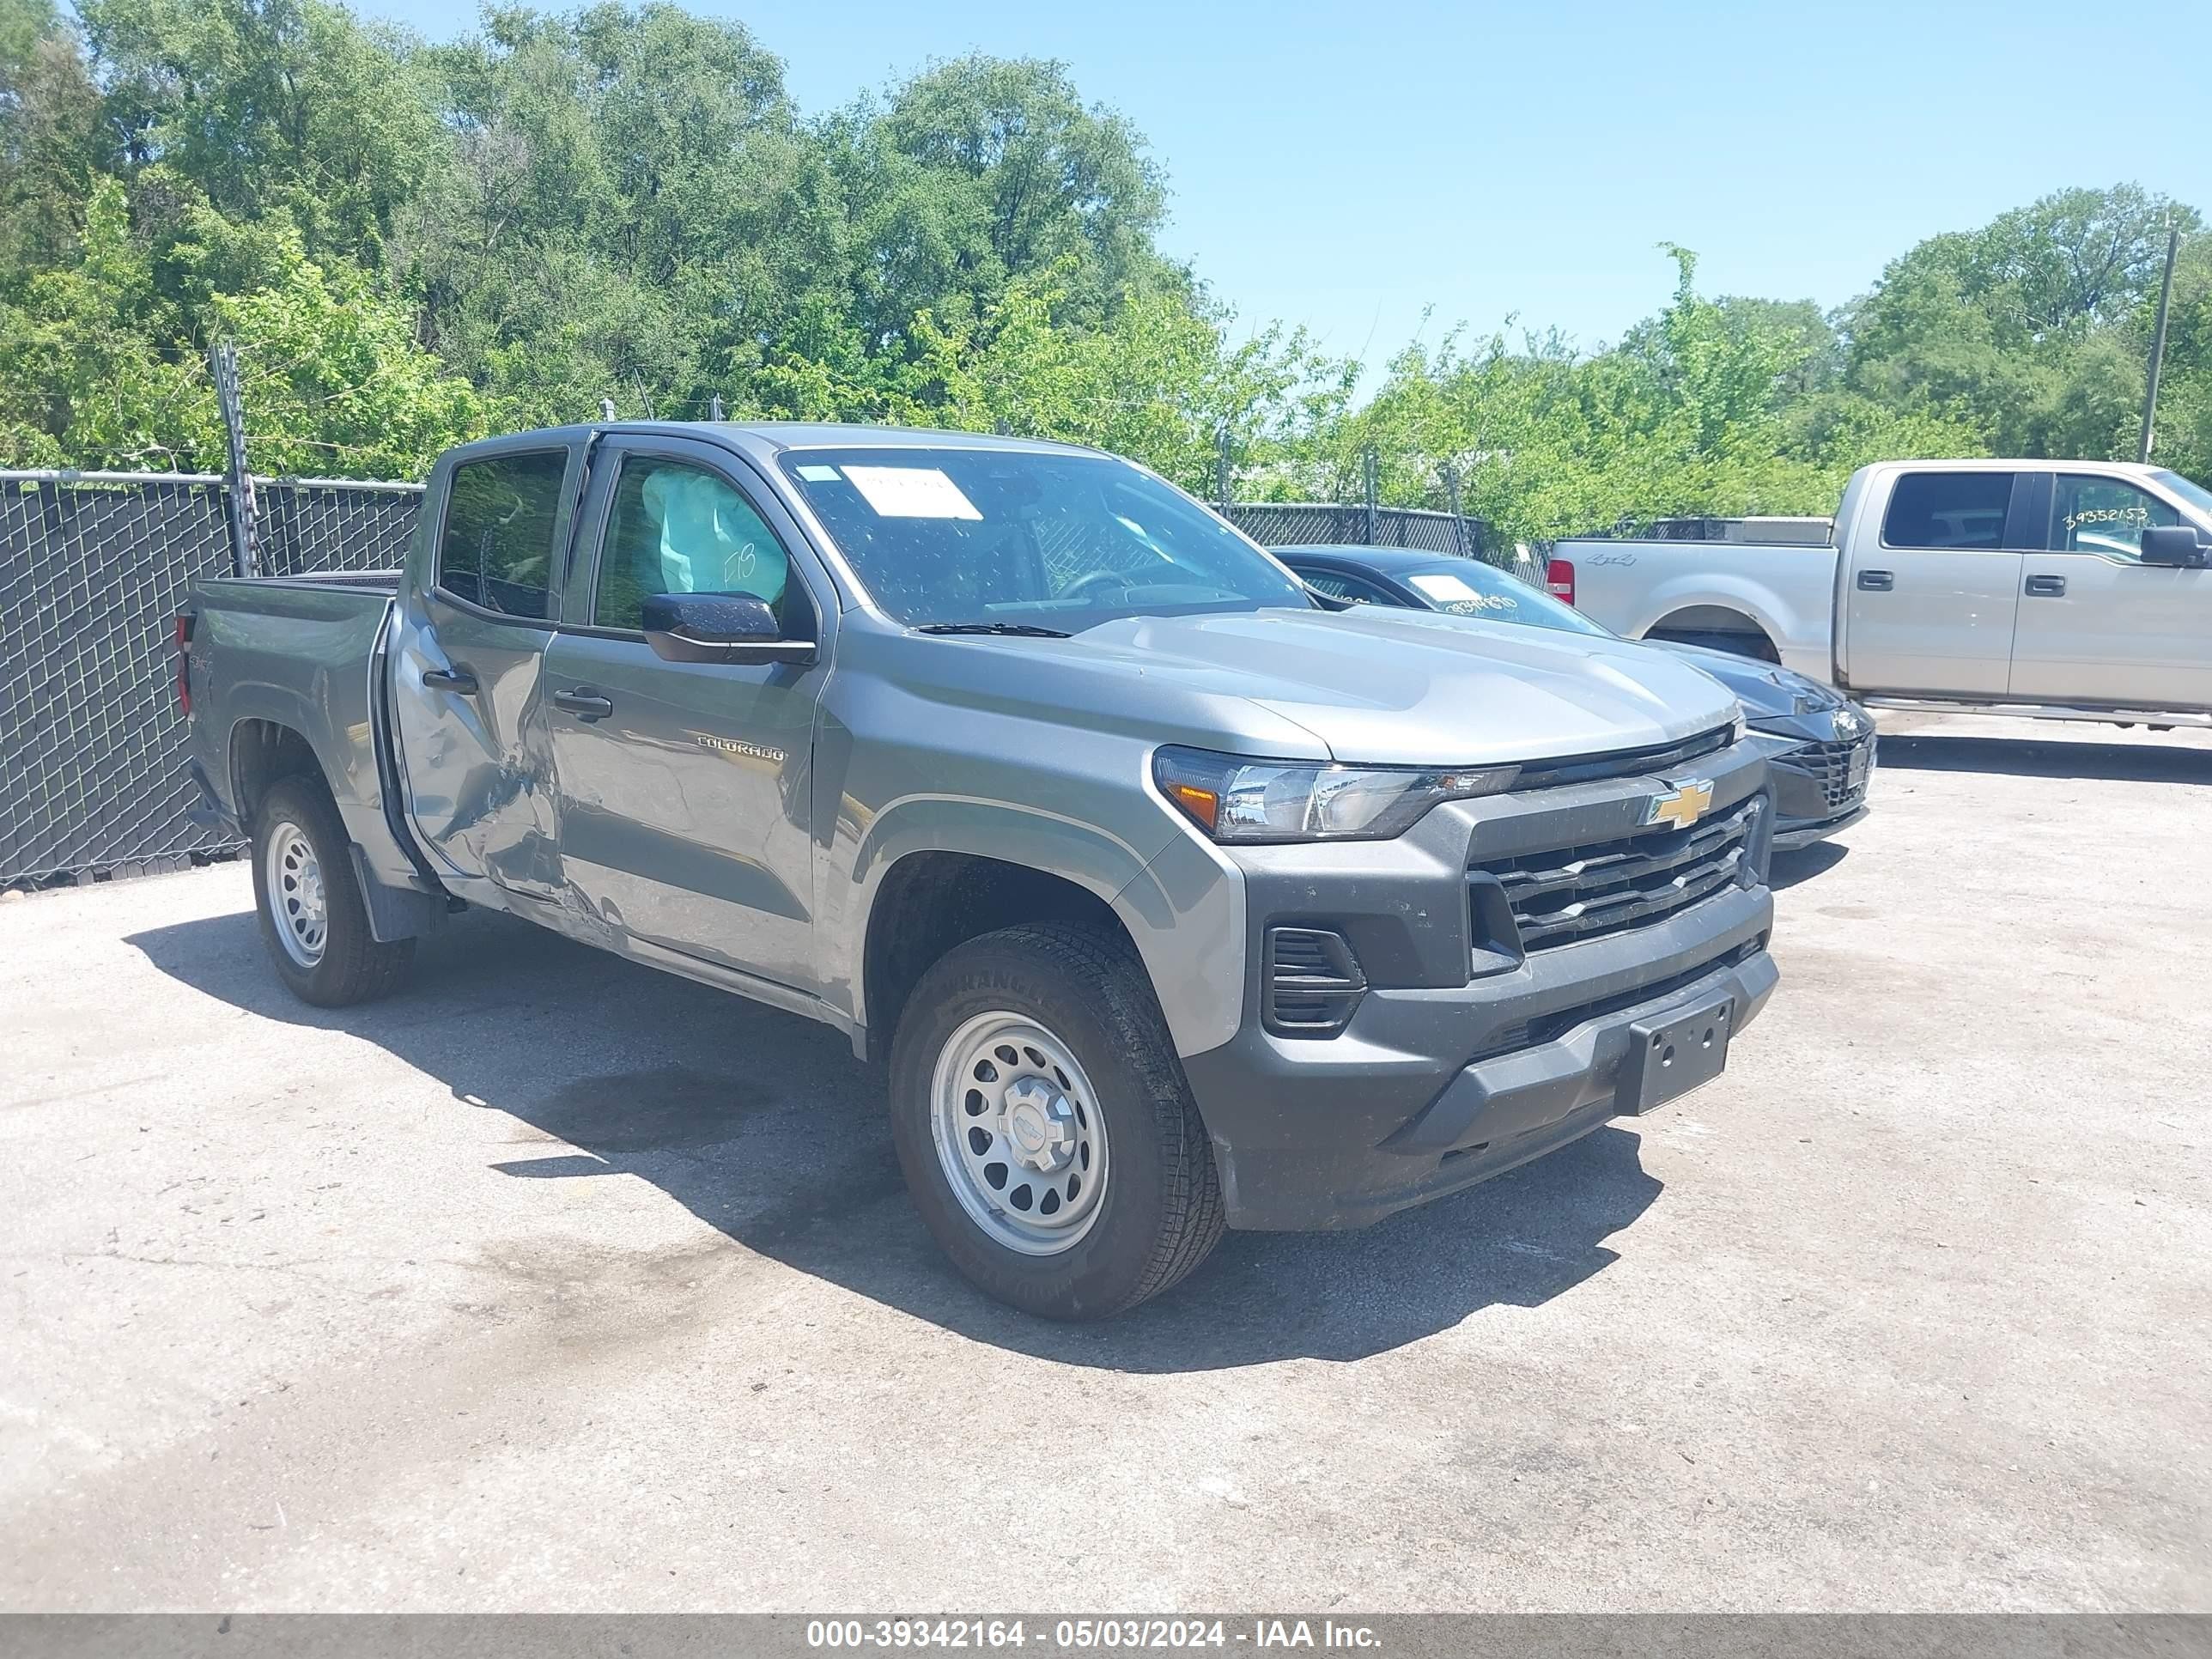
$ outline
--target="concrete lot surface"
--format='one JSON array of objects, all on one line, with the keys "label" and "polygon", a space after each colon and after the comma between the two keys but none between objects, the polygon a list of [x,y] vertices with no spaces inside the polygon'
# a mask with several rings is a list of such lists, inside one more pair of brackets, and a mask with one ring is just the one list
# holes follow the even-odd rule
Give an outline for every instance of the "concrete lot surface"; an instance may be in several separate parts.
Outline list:
[{"label": "concrete lot surface", "polygon": [[289,1000],[263,962],[242,865],[0,904],[0,1605],[9,1608],[449,1609],[2212,1608],[2212,741],[1960,720],[1892,728],[1869,822],[1779,871],[1781,993],[1708,1090],[1459,1198],[1345,1237],[1236,1237],[1181,1291],[1115,1325],[1074,1330],[1029,1322],[970,1292],[933,1252],[899,1186],[877,1097],[835,1034],[484,916],[463,917],[394,1000],[328,1015]]}]

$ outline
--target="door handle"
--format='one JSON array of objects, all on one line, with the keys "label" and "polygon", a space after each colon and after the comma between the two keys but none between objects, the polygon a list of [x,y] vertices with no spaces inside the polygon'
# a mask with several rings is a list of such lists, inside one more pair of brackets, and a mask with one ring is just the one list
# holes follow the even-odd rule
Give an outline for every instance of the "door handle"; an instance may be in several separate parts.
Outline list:
[{"label": "door handle", "polygon": [[557,707],[574,714],[581,721],[590,723],[611,716],[613,711],[612,700],[587,686],[580,686],[570,690],[555,691],[552,700]]},{"label": "door handle", "polygon": [[2024,590],[2027,595],[2039,597],[2063,597],[2066,588],[2066,580],[2063,576],[2050,574],[2031,574],[2027,578]]},{"label": "door handle", "polygon": [[1874,592],[1889,592],[1894,588],[1894,574],[1887,570],[1861,570],[1857,574],[1856,586],[1862,590]]},{"label": "door handle", "polygon": [[479,690],[478,682],[473,673],[462,667],[451,670],[426,669],[422,675],[422,683],[426,689],[449,691],[464,695],[473,695]]}]

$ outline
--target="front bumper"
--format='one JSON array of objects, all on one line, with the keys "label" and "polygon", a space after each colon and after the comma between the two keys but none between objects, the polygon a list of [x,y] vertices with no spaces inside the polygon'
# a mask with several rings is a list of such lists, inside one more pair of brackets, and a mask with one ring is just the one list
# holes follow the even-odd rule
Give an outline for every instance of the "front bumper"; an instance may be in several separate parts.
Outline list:
[{"label": "front bumper", "polygon": [[[1766,946],[1772,920],[1763,830],[1740,879],[1658,921],[1545,949],[1501,955],[1486,951],[1469,902],[1469,866],[1496,848],[1540,840],[1565,849],[1601,841],[1656,793],[1648,777],[1441,807],[1398,842],[1346,848],[1281,848],[1242,853],[1249,932],[1246,1017],[1236,1038],[1182,1062],[1214,1147],[1231,1225],[1245,1230],[1355,1227],[1488,1178],[1589,1133],[1633,1104],[1632,1026],[1721,995],[1735,998],[1738,1030],[1762,1009],[1779,976]],[[1296,1036],[1267,1028],[1261,976],[1269,927],[1330,928],[1352,943],[1368,981],[1346,1024],[1332,1036]],[[1761,791],[1765,765],[1747,745],[1699,766],[1716,787],[1716,813]]]},{"label": "front bumper", "polygon": [[1778,850],[1796,850],[1832,836],[1867,816],[1867,799],[1877,758],[1877,741],[1869,723],[1863,734],[1849,739],[1825,738],[1808,741],[1771,757],[1769,779],[1778,811],[1774,844]]},{"label": "front bumper", "polygon": [[1858,804],[1832,817],[1793,819],[1779,817],[1773,842],[1775,850],[1782,852],[1796,851],[1818,843],[1860,822],[1869,814],[1863,796]]}]

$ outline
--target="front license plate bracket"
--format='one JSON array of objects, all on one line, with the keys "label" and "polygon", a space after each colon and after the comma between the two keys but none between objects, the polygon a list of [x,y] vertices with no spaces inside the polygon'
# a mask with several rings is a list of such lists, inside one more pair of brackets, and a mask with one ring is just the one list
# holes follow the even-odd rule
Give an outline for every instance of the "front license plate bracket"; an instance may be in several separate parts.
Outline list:
[{"label": "front license plate bracket", "polygon": [[1729,995],[1662,1018],[1636,1022],[1631,1028],[1632,1042],[1626,1068],[1634,1086],[1621,1109],[1632,1114],[1644,1114],[1717,1077],[1725,1067],[1728,1048],[1735,1022],[1735,998]]}]

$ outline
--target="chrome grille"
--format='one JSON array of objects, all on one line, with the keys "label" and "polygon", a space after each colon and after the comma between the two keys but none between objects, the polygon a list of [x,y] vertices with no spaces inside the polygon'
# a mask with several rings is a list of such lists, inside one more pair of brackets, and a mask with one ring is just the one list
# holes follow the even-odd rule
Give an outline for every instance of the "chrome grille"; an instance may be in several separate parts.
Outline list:
[{"label": "chrome grille", "polygon": [[1756,795],[1686,830],[1653,829],[1616,840],[1486,861],[1472,868],[1471,878],[1493,878],[1504,893],[1525,952],[1649,926],[1736,882],[1763,803]]}]

